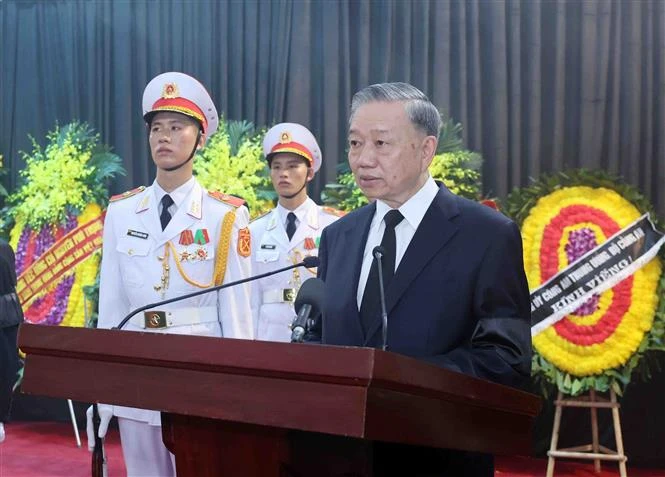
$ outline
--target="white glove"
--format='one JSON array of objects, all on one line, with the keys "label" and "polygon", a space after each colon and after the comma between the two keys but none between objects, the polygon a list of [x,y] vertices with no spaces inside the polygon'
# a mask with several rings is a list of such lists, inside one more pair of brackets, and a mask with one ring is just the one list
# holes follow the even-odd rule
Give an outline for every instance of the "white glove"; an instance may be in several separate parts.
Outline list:
[{"label": "white glove", "polygon": [[[98,438],[104,438],[107,432],[110,421],[113,416],[113,405],[97,404],[100,421],[98,432]],[[93,406],[90,406],[86,412],[87,420],[86,427],[86,431],[88,442],[88,447],[89,451],[93,451],[95,447],[95,441],[93,421]]]}]

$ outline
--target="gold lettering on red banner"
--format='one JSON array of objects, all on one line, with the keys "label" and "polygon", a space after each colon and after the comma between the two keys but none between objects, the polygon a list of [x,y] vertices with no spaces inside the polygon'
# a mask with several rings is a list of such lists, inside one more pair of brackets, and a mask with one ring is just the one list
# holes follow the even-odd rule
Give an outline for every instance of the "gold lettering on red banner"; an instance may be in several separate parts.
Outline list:
[{"label": "gold lettering on red banner", "polygon": [[99,216],[69,232],[59,240],[18,277],[16,290],[21,304],[25,306],[40,293],[49,289],[65,274],[69,272],[80,263],[88,258],[102,246],[103,216]]}]

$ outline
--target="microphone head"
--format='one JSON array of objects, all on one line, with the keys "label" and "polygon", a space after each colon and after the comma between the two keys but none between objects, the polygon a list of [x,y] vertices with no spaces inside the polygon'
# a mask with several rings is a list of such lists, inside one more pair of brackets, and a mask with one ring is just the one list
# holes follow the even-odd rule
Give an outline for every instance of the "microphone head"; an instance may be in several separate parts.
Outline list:
[{"label": "microphone head", "polygon": [[303,264],[306,268],[316,268],[319,266],[320,260],[318,256],[305,256],[302,262]]},{"label": "microphone head", "polygon": [[302,283],[295,300],[294,307],[297,314],[303,305],[307,304],[311,305],[312,309],[309,316],[314,316],[320,313],[322,309],[324,299],[325,285],[322,279],[316,278],[311,278]]},{"label": "microphone head", "polygon": [[386,251],[384,247],[379,245],[379,246],[374,247],[373,251],[372,252],[373,257],[377,259],[382,258],[385,254]]}]

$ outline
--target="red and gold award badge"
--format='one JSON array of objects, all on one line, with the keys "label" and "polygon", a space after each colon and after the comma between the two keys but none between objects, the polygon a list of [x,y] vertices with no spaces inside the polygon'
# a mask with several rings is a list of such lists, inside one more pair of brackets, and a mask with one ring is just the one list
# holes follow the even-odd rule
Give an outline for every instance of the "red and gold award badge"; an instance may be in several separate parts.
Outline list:
[{"label": "red and gold award badge", "polygon": [[245,228],[239,230],[238,234],[237,247],[238,254],[243,257],[249,257],[251,253],[251,237],[250,233],[249,228],[245,227]]}]

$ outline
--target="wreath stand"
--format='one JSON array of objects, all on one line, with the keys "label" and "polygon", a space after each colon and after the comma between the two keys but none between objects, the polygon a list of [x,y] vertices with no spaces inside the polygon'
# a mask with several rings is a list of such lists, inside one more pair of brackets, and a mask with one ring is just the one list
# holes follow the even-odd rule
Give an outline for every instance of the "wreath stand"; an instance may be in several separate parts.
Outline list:
[{"label": "wreath stand", "polygon": [[[550,449],[548,453],[548,463],[546,477],[553,477],[555,458],[571,458],[593,460],[596,474],[601,472],[601,460],[619,462],[620,477],[627,477],[626,464],[627,458],[624,452],[619,413],[620,404],[617,402],[616,393],[611,389],[609,399],[597,396],[595,390],[591,390],[588,396],[580,396],[573,398],[563,398],[563,394],[559,390],[555,405],[555,414]],[[589,408],[591,413],[592,444],[560,449],[557,448],[562,411],[564,407]],[[611,409],[617,452],[599,444],[597,413],[597,409]]]}]

